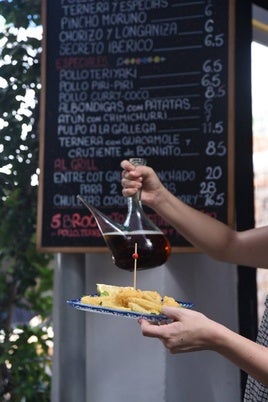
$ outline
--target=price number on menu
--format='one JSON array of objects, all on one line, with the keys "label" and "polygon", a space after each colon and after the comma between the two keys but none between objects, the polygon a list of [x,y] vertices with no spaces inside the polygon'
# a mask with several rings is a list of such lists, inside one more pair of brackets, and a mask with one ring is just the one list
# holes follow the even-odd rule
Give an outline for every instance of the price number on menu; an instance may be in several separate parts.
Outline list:
[{"label": "price number on menu", "polygon": [[221,59],[217,59],[215,60],[211,59],[207,59],[203,64],[202,69],[204,73],[201,78],[201,85],[205,90],[205,98],[209,100],[216,98],[223,98],[226,94],[225,87],[222,83],[221,73],[223,69],[223,65]]},{"label": "price number on menu", "polygon": [[203,133],[206,134],[222,134],[224,130],[224,128],[223,121],[218,121],[214,123],[210,121],[206,122],[205,122],[202,124],[203,128]]},{"label": "price number on menu", "polygon": [[224,204],[225,198],[224,193],[219,193],[218,195],[218,191],[216,183],[218,181],[222,178],[223,173],[222,172],[222,167],[218,165],[218,166],[211,167],[213,166],[207,166],[206,169],[206,174],[205,181],[200,182],[200,194],[204,196],[205,200],[205,206],[220,206]]},{"label": "price number on menu", "polygon": [[[205,34],[204,41],[204,46],[209,48],[213,47],[218,48],[222,47],[224,44],[224,33],[215,33],[215,21],[211,18],[209,18],[205,20],[204,29]],[[212,17],[213,15],[213,7],[211,3],[209,3],[205,8],[205,16],[208,17]]]},{"label": "price number on menu", "polygon": [[206,155],[209,156],[225,156],[227,152],[227,148],[223,140],[218,142],[214,141],[211,140],[210,142],[209,140],[206,149]]}]

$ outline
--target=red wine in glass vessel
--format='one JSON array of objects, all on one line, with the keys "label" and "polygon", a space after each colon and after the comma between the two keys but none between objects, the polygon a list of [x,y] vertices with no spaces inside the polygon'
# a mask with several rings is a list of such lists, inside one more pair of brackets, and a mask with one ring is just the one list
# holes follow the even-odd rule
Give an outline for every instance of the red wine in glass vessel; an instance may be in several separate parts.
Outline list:
[{"label": "red wine in glass vessel", "polygon": [[[158,267],[164,264],[170,256],[171,248],[168,238],[164,234],[148,217],[143,210],[141,200],[141,191],[133,196],[128,198],[128,209],[126,218],[124,224],[119,224],[113,221],[99,210],[86,202],[80,195],[78,197],[86,207],[90,210],[94,217],[105,241],[112,254],[113,261],[116,266],[125,270],[134,271],[134,260],[133,255],[137,249],[136,269],[139,270]],[[135,165],[144,165],[147,163],[141,158],[134,158],[129,161]]]},{"label": "red wine in glass vessel", "polygon": [[141,230],[139,231],[125,232],[121,233],[115,232],[105,233],[104,238],[107,245],[111,251],[114,264],[118,267],[125,270],[132,271],[134,270],[133,259],[133,254],[135,250],[135,243],[137,246],[137,252],[138,256],[137,261],[137,270],[147,269],[163,265],[167,260],[170,254],[171,250],[170,244],[166,236],[161,232],[146,230]]}]

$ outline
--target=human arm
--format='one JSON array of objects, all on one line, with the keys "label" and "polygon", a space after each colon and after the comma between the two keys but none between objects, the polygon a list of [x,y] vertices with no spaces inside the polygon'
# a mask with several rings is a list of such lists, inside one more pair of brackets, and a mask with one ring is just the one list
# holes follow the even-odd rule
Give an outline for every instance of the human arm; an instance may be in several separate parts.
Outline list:
[{"label": "human arm", "polygon": [[156,338],[160,339],[164,345],[172,354],[206,350],[215,351],[229,360],[241,369],[252,376],[259,381],[268,387],[268,348],[258,344],[232,331],[226,327],[210,319],[203,314],[196,311],[182,308],[170,307],[163,307],[163,313],[173,320],[171,323],[159,325],[150,324],[145,318],[140,320],[141,329],[144,336]]},{"label": "human arm", "polygon": [[159,214],[185,238],[198,249],[216,259],[237,264],[258,267],[268,267],[268,227],[266,227],[239,232],[232,229],[228,226],[204,213],[201,212],[184,203],[167,190],[160,181],[153,169],[147,166],[133,166],[129,161],[123,161],[121,165],[123,169],[122,176],[123,196],[130,196],[134,194],[142,188],[141,194],[143,203],[149,206]]}]

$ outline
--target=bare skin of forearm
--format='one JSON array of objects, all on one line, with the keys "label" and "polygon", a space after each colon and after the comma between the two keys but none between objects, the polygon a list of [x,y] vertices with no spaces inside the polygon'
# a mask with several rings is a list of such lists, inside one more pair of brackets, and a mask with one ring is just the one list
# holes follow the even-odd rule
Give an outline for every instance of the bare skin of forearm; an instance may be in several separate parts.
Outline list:
[{"label": "bare skin of forearm", "polygon": [[220,222],[211,219],[206,215],[189,207],[178,199],[165,189],[162,188],[161,201],[154,204],[155,211],[165,219],[169,223],[181,234],[194,245],[202,251],[204,250],[211,255],[218,257],[217,251],[220,253],[223,243],[228,243],[231,237],[231,232],[225,226],[220,224]]},{"label": "bare skin of forearm", "polygon": [[143,335],[149,337],[157,338],[161,340],[166,348],[173,354],[205,350],[210,350],[218,353],[229,360],[245,372],[264,384],[268,386],[268,348],[258,344],[232,331],[221,324],[210,319],[203,314],[195,310],[181,309],[167,306],[163,308],[163,314],[167,315],[173,322],[159,326],[154,325],[143,318],[139,321]]},{"label": "bare skin of forearm", "polygon": [[160,215],[180,233],[184,237],[201,251],[206,253],[215,259],[238,264],[256,267],[268,267],[268,227],[241,232],[237,232],[226,225],[215,219],[188,206],[182,202],[163,187],[160,191],[156,199],[153,203],[154,210]]},{"label": "bare skin of forearm", "polygon": [[122,183],[124,196],[131,196],[136,193],[139,189],[142,189],[142,201],[153,209],[160,215],[185,238],[198,249],[216,259],[235,264],[263,268],[268,268],[268,226],[261,228],[256,228],[239,232],[233,229],[219,221],[193,208],[182,202],[165,188],[159,180],[151,168],[140,166],[136,168],[131,165],[128,161],[123,161],[121,165],[124,170]]},{"label": "bare skin of forearm", "polygon": [[268,387],[268,348],[262,345],[257,344],[249,339],[245,338],[238,334],[219,324],[217,324],[217,333],[214,337],[214,345],[211,349],[219,353],[239,367],[241,369]]}]

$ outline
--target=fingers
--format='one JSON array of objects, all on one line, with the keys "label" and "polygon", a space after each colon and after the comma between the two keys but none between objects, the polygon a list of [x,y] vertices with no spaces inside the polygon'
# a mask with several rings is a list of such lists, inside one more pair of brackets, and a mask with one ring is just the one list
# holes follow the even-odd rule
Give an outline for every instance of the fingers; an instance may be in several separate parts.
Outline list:
[{"label": "fingers", "polygon": [[138,321],[141,327],[142,334],[145,336],[155,338],[161,338],[161,326],[156,325],[151,323],[145,319],[141,319]]},{"label": "fingers", "polygon": [[142,167],[140,166],[135,166],[128,161],[127,160],[123,160],[120,164],[123,170],[122,173],[122,177],[127,179],[131,179],[133,180],[142,178]]},{"label": "fingers", "polygon": [[126,160],[125,160],[121,162],[121,167],[123,168],[122,175],[121,183],[122,187],[122,194],[127,197],[134,195],[142,186],[142,177],[140,173],[136,170],[136,167]]},{"label": "fingers", "polygon": [[121,160],[120,166],[121,164],[122,169],[128,171],[135,170],[135,166],[132,164],[127,160],[123,160],[122,162]]},{"label": "fingers", "polygon": [[[139,324],[141,325],[141,329],[144,336],[162,338],[163,336],[163,327],[169,325],[168,323],[167,323],[160,325],[153,324],[148,321],[145,319],[139,319]],[[162,312],[165,315],[173,321],[179,321],[181,314],[183,314],[182,309],[177,307],[163,307]]]},{"label": "fingers", "polygon": [[122,177],[121,183],[122,187],[122,194],[126,197],[132,196],[133,195],[142,187],[142,183],[140,179],[137,181],[130,180],[126,178]]},{"label": "fingers", "polygon": [[162,313],[171,319],[175,321],[179,321],[180,318],[183,313],[183,309],[179,307],[175,307],[163,306],[162,311]]}]

